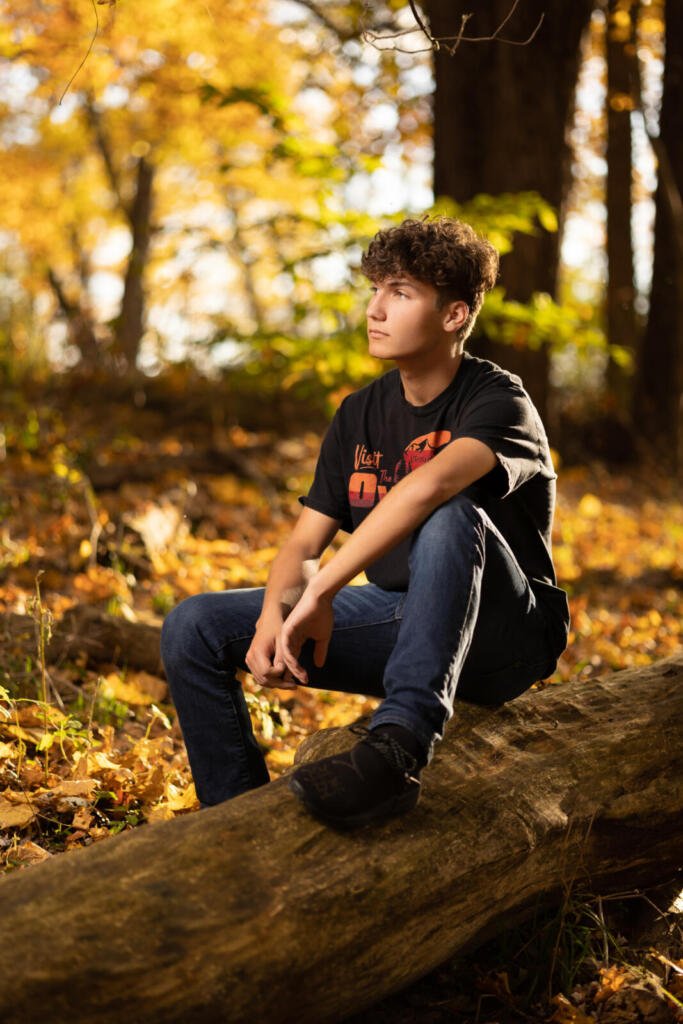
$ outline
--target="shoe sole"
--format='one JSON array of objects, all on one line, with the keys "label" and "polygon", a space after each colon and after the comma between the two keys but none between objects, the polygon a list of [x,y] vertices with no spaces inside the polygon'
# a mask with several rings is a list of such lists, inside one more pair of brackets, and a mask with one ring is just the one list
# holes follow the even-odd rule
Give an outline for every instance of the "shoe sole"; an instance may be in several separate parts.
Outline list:
[{"label": "shoe sole", "polygon": [[330,814],[316,806],[315,802],[310,799],[304,788],[294,776],[289,782],[289,788],[310,813],[318,819],[341,830],[350,829],[383,822],[391,818],[405,813],[414,808],[419,801],[421,786],[415,786],[399,796],[394,797],[371,810],[354,815],[339,817]]}]

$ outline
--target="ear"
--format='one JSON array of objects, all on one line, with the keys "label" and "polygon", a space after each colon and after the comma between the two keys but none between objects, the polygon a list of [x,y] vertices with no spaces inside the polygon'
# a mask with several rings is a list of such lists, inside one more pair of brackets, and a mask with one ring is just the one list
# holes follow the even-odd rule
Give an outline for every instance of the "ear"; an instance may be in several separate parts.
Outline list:
[{"label": "ear", "polygon": [[444,316],[443,325],[445,330],[451,332],[458,331],[464,324],[469,314],[469,307],[463,300],[458,300],[447,304],[444,310]]}]

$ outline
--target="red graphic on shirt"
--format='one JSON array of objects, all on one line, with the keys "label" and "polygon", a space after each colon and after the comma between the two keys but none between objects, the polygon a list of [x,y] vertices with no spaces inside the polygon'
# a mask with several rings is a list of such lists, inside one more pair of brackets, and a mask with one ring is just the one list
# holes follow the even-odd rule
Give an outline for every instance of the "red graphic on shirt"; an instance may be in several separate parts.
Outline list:
[{"label": "red graphic on shirt", "polygon": [[390,486],[415,469],[427,462],[451,440],[451,432],[447,430],[438,430],[416,437],[405,448],[401,458],[394,468],[393,478],[390,472],[379,466],[383,455],[380,451],[369,453],[365,446],[356,446],[355,461],[356,471],[350,476],[348,490],[349,502],[352,507],[370,509],[386,495]]},{"label": "red graphic on shirt", "polygon": [[451,440],[451,432],[447,430],[441,430],[428,433],[417,437],[410,442],[404,450],[402,460],[397,463],[394,477],[396,482],[410,472],[432,459],[434,455]]}]

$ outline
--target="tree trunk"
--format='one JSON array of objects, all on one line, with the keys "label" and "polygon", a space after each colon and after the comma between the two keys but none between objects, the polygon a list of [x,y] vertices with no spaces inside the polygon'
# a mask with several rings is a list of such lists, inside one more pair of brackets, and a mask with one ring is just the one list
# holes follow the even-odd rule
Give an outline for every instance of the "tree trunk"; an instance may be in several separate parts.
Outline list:
[{"label": "tree trunk", "polygon": [[658,183],[656,195],[655,250],[649,317],[638,360],[633,415],[643,440],[669,468],[683,469],[683,432],[680,421],[683,390],[683,21],[683,5],[677,0],[667,0],[665,8],[666,32],[663,92],[659,137],[652,141],[658,161]]},{"label": "tree trunk", "polygon": [[81,292],[82,298],[80,303],[70,301],[57,273],[53,267],[47,267],[47,278],[57,300],[60,311],[66,322],[70,342],[76,346],[80,354],[81,364],[86,370],[90,370],[97,365],[101,350],[96,333],[95,322],[88,307],[87,292],[84,287]]},{"label": "tree trunk", "polygon": [[[631,132],[631,114],[634,107],[632,78],[636,59],[636,31],[637,5],[634,1],[626,7],[623,0],[609,0],[606,40],[607,74],[607,180],[606,184],[608,281],[607,286],[607,333],[610,344],[622,346],[634,357],[636,350],[635,292],[631,222],[632,143]],[[620,364],[610,359],[607,370],[607,388],[611,415],[624,413],[630,417],[632,378]]]},{"label": "tree trunk", "polygon": [[[339,1020],[412,982],[464,947],[473,945],[533,907],[557,899],[577,880],[602,893],[666,880],[680,866],[683,849],[683,656],[600,680],[549,687],[494,710],[461,705],[431,766],[423,773],[424,795],[415,812],[384,825],[347,834],[328,829],[303,811],[283,779],[207,811],[132,832],[30,868],[0,881],[4,933],[9,937],[0,960],[0,1018],[6,1024],[21,1024],[49,1013],[50,1024],[144,1022],[148,1024],[266,1021],[323,1024]],[[305,756],[319,756],[350,745],[347,729],[317,736]]]},{"label": "tree trunk", "polygon": [[[434,57],[436,86],[434,101],[434,191],[463,202],[482,192],[494,195],[524,191],[538,191],[560,214],[570,178],[570,152],[565,133],[573,110],[573,99],[580,58],[580,42],[595,0],[575,0],[570,4],[540,0],[524,0],[502,32],[504,38],[523,40],[531,35],[543,14],[541,29],[528,46],[517,46],[501,41],[461,44],[452,58],[442,46]],[[539,228],[537,236],[518,236],[513,252],[502,259],[501,280],[510,298],[526,302],[534,291],[556,294],[560,235]],[[548,352],[537,352],[476,340],[473,350],[520,374],[543,417],[547,414],[548,382]],[[503,22],[511,7],[509,0],[480,4],[467,26],[467,35],[488,36]],[[461,19],[450,0],[426,0],[424,5],[434,37],[454,36]]]},{"label": "tree trunk", "polygon": [[153,166],[142,157],[138,161],[136,192],[129,215],[129,219],[132,236],[132,247],[127,266],[121,310],[117,326],[116,337],[117,350],[123,357],[130,372],[134,372],[144,327],[145,302],[143,278],[148,256],[152,207]]}]

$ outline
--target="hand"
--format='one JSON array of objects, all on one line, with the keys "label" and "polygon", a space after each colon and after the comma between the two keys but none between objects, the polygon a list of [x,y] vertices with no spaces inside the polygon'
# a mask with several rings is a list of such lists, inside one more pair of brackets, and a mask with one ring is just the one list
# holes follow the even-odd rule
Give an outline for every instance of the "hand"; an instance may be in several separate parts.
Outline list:
[{"label": "hand", "polygon": [[286,667],[280,647],[279,633],[282,623],[281,618],[261,625],[257,624],[256,632],[245,658],[248,669],[256,681],[263,686],[286,689],[294,689],[296,684]]},{"label": "hand", "polygon": [[305,640],[313,639],[315,644],[313,659],[316,667],[322,667],[326,659],[334,623],[334,617],[331,598],[317,596],[308,587],[299,602],[290,613],[283,625],[279,637],[281,654],[287,668],[293,677],[305,686],[308,682],[308,675],[297,659]]}]

